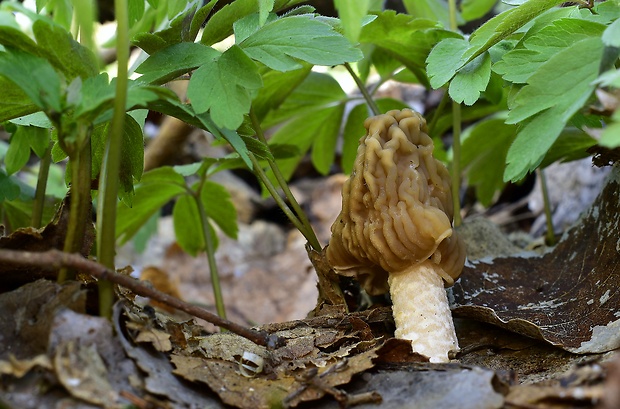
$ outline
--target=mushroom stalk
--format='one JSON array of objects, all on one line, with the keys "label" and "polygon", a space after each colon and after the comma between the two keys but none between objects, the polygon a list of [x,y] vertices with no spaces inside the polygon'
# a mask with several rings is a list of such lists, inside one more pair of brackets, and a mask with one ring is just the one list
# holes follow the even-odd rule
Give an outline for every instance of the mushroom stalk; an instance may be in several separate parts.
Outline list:
[{"label": "mushroom stalk", "polygon": [[393,305],[393,314],[396,326],[395,337],[410,340],[414,351],[429,357],[431,362],[440,363],[450,361],[449,352],[459,350],[456,334],[442,277],[445,273],[437,271],[440,267],[429,260],[397,273],[390,273],[388,277],[389,290]]}]

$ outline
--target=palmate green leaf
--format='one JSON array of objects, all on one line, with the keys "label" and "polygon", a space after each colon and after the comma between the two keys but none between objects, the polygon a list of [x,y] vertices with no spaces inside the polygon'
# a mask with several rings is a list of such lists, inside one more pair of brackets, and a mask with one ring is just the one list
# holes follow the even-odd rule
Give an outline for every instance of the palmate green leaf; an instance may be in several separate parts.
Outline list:
[{"label": "palmate green leaf", "polygon": [[528,34],[522,46],[507,53],[492,68],[506,80],[515,83],[525,83],[529,77],[544,63],[554,55],[578,41],[593,37],[600,37],[605,29],[604,25],[585,20],[570,18],[562,18],[539,30],[533,35]]},{"label": "palmate green leaf", "polygon": [[562,3],[562,0],[529,0],[520,6],[506,11],[494,17],[488,21],[471,35],[470,40],[471,48],[466,52],[467,58],[463,65],[469,62],[486,51],[492,46],[510,35],[538,16],[550,9]]},{"label": "palmate green leaf", "polygon": [[71,34],[62,27],[48,23],[42,20],[38,20],[33,23],[32,29],[38,45],[39,55],[46,59],[59,71],[63,73],[69,82],[76,77],[88,78],[97,75],[99,72],[98,60],[94,53],[74,40]]},{"label": "palmate green leaf", "polygon": [[18,127],[17,131],[12,135],[9,146],[4,159],[7,174],[12,175],[26,165],[30,156],[31,151],[27,133],[30,132],[24,127]]},{"label": "palmate green leaf", "polygon": [[0,169],[0,203],[16,199],[19,195],[21,190],[19,185],[13,178],[6,174],[4,170]]},{"label": "palmate green leaf", "polygon": [[237,213],[233,203],[232,204],[231,196],[227,189],[222,185],[212,181],[206,180],[203,184],[200,193],[200,198],[207,214],[207,217],[215,222],[227,236],[236,239],[238,234]]},{"label": "palmate green leaf", "polygon": [[346,37],[351,43],[356,43],[362,28],[362,19],[368,12],[371,5],[370,0],[335,0],[334,5],[338,11],[338,15],[342,23],[343,30]]},{"label": "palmate green leaf", "polygon": [[602,36],[602,41],[606,46],[620,48],[620,18],[609,25],[605,30]]},{"label": "palmate green leaf", "polygon": [[[144,140],[142,130],[139,124],[130,115],[126,114],[125,116],[122,140],[122,145],[119,174],[119,195],[125,200],[130,200],[131,196],[134,191],[134,184],[141,179],[144,166]],[[101,170],[102,162],[109,131],[109,122],[96,127],[91,136],[92,164],[92,168],[93,176],[97,176]]]},{"label": "palmate green leaf", "polygon": [[400,61],[417,76],[419,80],[425,84],[427,80],[424,70],[424,64],[432,48],[442,40],[449,38],[462,38],[458,33],[444,29],[435,21],[427,19],[419,18],[404,14],[397,14],[393,11],[387,10],[379,14],[375,20],[363,28],[359,39],[361,43],[373,44],[381,48]]},{"label": "palmate green leaf", "polygon": [[[194,257],[200,252],[205,250],[206,246],[200,214],[197,203],[193,197],[188,195],[182,195],[177,200],[173,209],[173,220],[175,235],[177,242],[182,249],[189,254]],[[211,235],[214,242],[218,241],[212,227],[208,223],[208,230]]]},{"label": "palmate green leaf", "polygon": [[128,20],[129,26],[132,26],[143,17],[145,10],[145,1],[141,0],[128,0],[127,4]]},{"label": "palmate green leaf", "polygon": [[466,21],[474,20],[482,17],[486,14],[491,11],[497,2],[497,0],[465,0],[460,3],[461,14],[462,18]]},{"label": "palmate green leaf", "polygon": [[491,58],[489,53],[484,53],[475,59],[458,71],[450,83],[449,88],[449,96],[456,102],[471,106],[480,98],[481,93],[487,88],[491,75]]},{"label": "palmate green leaf", "polygon": [[581,159],[592,155],[587,150],[591,147],[597,144],[597,141],[580,129],[567,127],[563,130],[547,153],[540,165],[543,168],[548,166],[557,161],[566,162]]},{"label": "palmate green leaf", "polygon": [[38,55],[38,47],[34,40],[24,33],[17,27],[2,25],[0,27],[0,44],[6,47],[8,47],[21,50],[34,55]]},{"label": "palmate green leaf", "polygon": [[262,86],[262,80],[258,72],[258,66],[237,46],[232,46],[221,55],[219,59],[207,63],[194,72],[188,86],[188,96],[191,100],[192,106],[197,113],[203,113],[210,109],[211,117],[217,126],[230,129],[236,129],[243,123],[243,115],[248,114],[252,99],[255,95],[257,90]]},{"label": "palmate green leaf", "polygon": [[296,88],[304,81],[311,71],[311,65],[306,65],[302,68],[297,70],[282,72],[270,70],[262,74],[263,86],[258,92],[252,103],[252,108],[258,119],[262,121],[269,112],[279,107],[293,91]]},{"label": "palmate green leaf", "polygon": [[278,71],[289,71],[303,67],[297,60],[301,60],[316,65],[324,65],[328,66],[357,61],[362,58],[361,52],[350,44],[342,35],[333,30],[331,26],[309,15],[284,17],[267,23],[261,28],[238,44],[248,56]]},{"label": "palmate green leaf", "polygon": [[459,67],[462,66],[463,55],[469,47],[468,41],[462,38],[448,38],[437,44],[431,51],[426,60],[428,74],[431,86],[436,89],[441,87],[454,77]]},{"label": "palmate green leaf", "polygon": [[143,224],[164,205],[178,196],[186,193],[185,182],[184,178],[170,167],[166,166],[155,169],[144,174],[140,184],[136,187],[132,202],[132,206],[130,207],[123,203],[119,202],[117,211],[116,228],[117,239],[123,244],[133,237]]},{"label": "palmate green leaf", "polygon": [[346,100],[347,96],[337,81],[331,76],[326,74],[314,72],[310,72],[300,85],[291,92],[278,109],[270,112],[265,118],[261,125],[266,129],[274,125],[299,116],[305,116],[318,109],[327,106],[342,102]]},{"label": "palmate green leaf", "polygon": [[302,157],[312,147],[312,161],[317,170],[323,174],[327,174],[334,158],[334,149],[344,111],[344,104],[339,104],[314,111],[312,114],[300,116],[282,126],[270,139],[269,144],[295,145],[299,150],[300,154],[292,158],[278,160],[277,163],[286,179],[290,178]]},{"label": "palmate green leaf", "polygon": [[600,38],[590,38],[578,42],[556,54],[540,67],[528,80],[528,84],[519,91],[514,100],[514,105],[508,116],[507,123],[518,123],[530,118],[525,122],[507,155],[508,164],[504,176],[504,180],[518,180],[538,166],[570,118],[580,109],[590,96],[594,88],[593,82],[597,77],[603,46]]},{"label": "palmate green leaf", "polygon": [[[236,0],[227,4],[215,13],[209,20],[204,28],[200,43],[207,45],[211,45],[220,41],[232,34],[233,24],[244,17],[259,12],[259,2],[256,0]],[[275,0],[272,10],[277,11],[291,7],[304,1],[302,0]]]},{"label": "palmate green leaf", "polygon": [[600,38],[589,38],[577,42],[557,53],[541,66],[528,80],[528,84],[519,91],[514,100],[507,122],[512,123],[520,122],[541,111],[553,107],[565,112],[563,116],[565,123],[581,107],[594,88],[591,82],[598,78],[598,69],[602,54],[603,45]]},{"label": "palmate green leaf", "polygon": [[450,25],[448,4],[446,0],[403,0],[403,3],[406,9],[407,13],[417,18],[425,18],[430,20],[439,21],[444,27],[448,28]]},{"label": "palmate green leaf", "polygon": [[275,4],[275,0],[258,0],[259,4],[259,26],[263,26],[267,20],[268,17],[270,12],[272,11]]},{"label": "palmate green leaf", "polygon": [[61,93],[61,79],[49,62],[46,60],[18,50],[0,52],[0,75],[5,77],[19,87],[29,98],[36,105],[43,110],[53,110],[57,112],[62,112]]},{"label": "palmate green leaf", "polygon": [[221,53],[210,47],[198,43],[184,42],[183,43],[175,44],[158,51],[150,56],[141,64],[136,68],[136,72],[143,74],[140,80],[147,83],[158,84],[163,84],[202,65],[219,57]]},{"label": "palmate green leaf", "polygon": [[0,123],[14,118],[22,117],[40,110],[18,85],[6,78],[0,75],[0,89],[2,89],[2,103],[0,103]]},{"label": "palmate green leaf", "polygon": [[504,123],[506,115],[499,114],[480,122],[465,130],[462,137],[461,156],[461,164],[466,173],[469,185],[476,187],[476,195],[481,204],[490,207],[496,194],[503,189],[505,183],[502,177],[504,173],[506,155],[510,145],[516,136],[517,126]]}]

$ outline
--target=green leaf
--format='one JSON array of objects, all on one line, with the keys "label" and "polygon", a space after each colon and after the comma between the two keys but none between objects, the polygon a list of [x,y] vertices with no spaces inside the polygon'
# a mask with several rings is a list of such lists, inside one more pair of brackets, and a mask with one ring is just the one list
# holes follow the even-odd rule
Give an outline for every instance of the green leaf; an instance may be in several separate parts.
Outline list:
[{"label": "green leaf", "polygon": [[397,14],[393,11],[388,10],[378,14],[377,19],[363,28],[360,37],[359,42],[373,44],[381,48],[400,61],[416,75],[421,82],[427,81],[423,68],[426,60],[432,48],[443,39],[450,38],[463,38],[457,33],[441,28],[436,21],[420,18],[416,18],[403,14]]},{"label": "green leaf", "polygon": [[263,26],[267,20],[269,14],[273,9],[275,1],[273,0],[258,0],[259,4],[259,26]]},{"label": "green leaf", "polygon": [[30,156],[31,151],[26,128],[24,127],[18,127],[17,131],[12,135],[8,149],[4,160],[7,174],[12,175],[26,165]]},{"label": "green leaf", "polygon": [[442,25],[446,28],[450,26],[448,5],[446,0],[403,0],[403,3],[408,13],[417,18],[424,18],[441,22]]},{"label": "green leaf", "polygon": [[257,0],[237,0],[227,4],[215,13],[209,20],[203,31],[200,43],[207,45],[211,45],[220,41],[232,34],[233,23],[251,14],[258,12],[259,4]]},{"label": "green leaf", "polygon": [[502,190],[505,184],[502,177],[504,173],[506,155],[511,143],[516,138],[517,126],[505,124],[505,115],[499,115],[478,123],[468,129],[463,133],[461,151],[461,164],[466,173],[469,185],[476,187],[476,195],[481,204],[485,206],[490,206],[497,193]]},{"label": "green leaf", "polygon": [[52,109],[57,112],[62,112],[61,99],[61,79],[49,62],[41,58],[19,51],[15,50],[11,52],[0,52],[0,75],[2,75],[19,87],[30,99],[35,104],[40,108],[44,110]]},{"label": "green leaf", "polygon": [[8,48],[18,49],[34,55],[38,55],[38,46],[29,36],[22,32],[22,30],[17,27],[1,25],[0,28],[0,44]]},{"label": "green leaf", "polygon": [[132,43],[141,48],[149,54],[153,54],[163,48],[176,44],[184,42],[193,42],[194,38],[190,37],[196,34],[195,27],[192,32],[191,25],[196,14],[201,0],[192,0],[190,1],[181,1],[175,4],[169,3],[171,15],[175,15],[165,28],[154,33],[140,32],[132,38]]},{"label": "green leaf", "polygon": [[502,59],[494,65],[493,70],[502,75],[505,80],[516,83],[525,83],[531,74],[537,71],[539,67],[554,55],[570,46],[576,42],[588,38],[600,36],[606,26],[597,23],[571,18],[562,18],[539,30],[533,35],[527,37],[523,43],[523,47],[517,48],[505,54]]},{"label": "green leaf", "polygon": [[198,116],[199,118],[206,129],[216,137],[225,139],[239,155],[245,164],[250,169],[252,169],[252,165],[246,145],[239,135],[235,130],[225,128],[219,129],[213,122],[211,118],[208,114],[203,114]]},{"label": "green leaf", "polygon": [[230,129],[235,129],[240,126],[243,121],[243,115],[248,113],[250,108],[252,99],[256,92],[262,85],[262,81],[255,63],[237,46],[233,46],[221,55],[219,59],[209,62],[195,71],[189,83],[188,94],[193,107],[198,114],[210,110],[212,118],[216,125]]},{"label": "green leaf", "polygon": [[132,206],[129,207],[119,202],[117,214],[116,227],[117,238],[120,238],[120,244],[124,243],[133,237],[143,224],[164,205],[179,195],[186,193],[185,183],[184,178],[170,167],[166,166],[152,170],[144,174],[140,184],[136,187],[132,202]]},{"label": "green leaf", "polygon": [[446,84],[449,80],[453,78],[457,71],[462,65],[463,58],[463,54],[469,47],[467,40],[460,38],[448,38],[437,44],[431,51],[426,60],[427,64],[427,70],[431,86],[436,90]]},{"label": "green leaf", "polygon": [[150,56],[141,64],[137,67],[136,72],[144,75],[140,77],[140,81],[156,84],[162,84],[167,82],[200,66],[216,59],[222,54],[210,47],[198,43],[184,42],[183,43],[175,44],[158,51]]},{"label": "green leaf", "polygon": [[118,206],[116,224],[116,233],[119,240],[119,244],[123,244],[132,238],[145,223],[167,203],[179,195],[185,192],[184,188],[173,184],[141,184],[135,191],[132,201],[132,206],[131,208],[120,202]]},{"label": "green leaf", "polygon": [[6,78],[0,75],[0,89],[2,89],[2,102],[0,105],[0,122],[24,116],[40,110],[37,107],[18,85]]},{"label": "green leaf", "polygon": [[82,77],[83,79],[97,75],[99,73],[99,69],[97,57],[87,48],[78,43],[72,38],[71,34],[61,27],[38,19],[33,25],[32,29],[36,39],[39,49],[40,56],[46,59],[59,71],[63,73],[69,82],[76,77]]},{"label": "green leaf", "polygon": [[145,0],[128,0],[127,3],[128,21],[130,26],[133,26],[136,22],[140,20],[144,14],[145,10]]},{"label": "green leaf", "polygon": [[529,0],[518,7],[510,9],[496,16],[489,20],[472,34],[469,40],[471,45],[467,51],[462,65],[465,65],[486,51],[491,47],[507,37],[541,14],[562,2],[562,0]]},{"label": "green leaf", "polygon": [[344,34],[351,43],[356,43],[359,37],[361,30],[363,17],[367,14],[370,7],[370,0],[335,0],[334,4],[338,12],[339,17],[342,23]]},{"label": "green leaf", "polygon": [[606,46],[620,48],[620,19],[616,20],[606,28],[602,36],[602,41]]},{"label": "green leaf", "polygon": [[323,73],[311,72],[295,90],[289,95],[278,109],[273,111],[268,114],[263,122],[263,127],[268,128],[274,125],[295,117],[308,115],[312,112],[323,107],[339,103],[347,99],[347,95],[342,89],[339,83],[331,76]]},{"label": "green leaf", "polygon": [[329,171],[329,167],[333,162],[333,147],[339,131],[343,113],[343,106],[339,104],[314,111],[311,115],[300,116],[282,126],[270,139],[269,144],[278,144],[293,145],[299,148],[300,155],[289,159],[278,160],[278,165],[286,179],[290,178],[302,157],[313,145],[312,160],[318,171],[325,174]]},{"label": "green leaf", "polygon": [[579,129],[573,128],[566,128],[561,133],[555,142],[549,150],[540,165],[543,168],[557,161],[567,162],[584,158],[592,155],[587,150],[592,146],[596,145],[597,141],[586,133]]},{"label": "green leaf", "polygon": [[580,109],[590,96],[594,88],[593,82],[597,77],[603,46],[601,40],[596,37],[580,41],[554,55],[551,59],[542,65],[537,72],[528,79],[528,84],[519,91],[514,101],[514,107],[509,114],[507,123],[517,123],[529,118],[519,133],[508,153],[507,160],[508,164],[503,180],[518,180],[538,166],[572,116]]},{"label": "green leaf", "polygon": [[620,144],[620,122],[615,122],[608,125],[602,132],[601,137],[598,143],[601,146],[612,149],[617,148]]},{"label": "green leaf", "polygon": [[493,8],[497,2],[497,0],[463,0],[460,5],[461,11],[461,15],[464,20],[469,21],[481,18],[486,14],[490,12]]},{"label": "green leaf", "polygon": [[259,61],[273,69],[281,71],[287,71],[297,69],[302,67],[298,60],[306,61],[312,64],[329,66],[356,61],[362,58],[361,52],[350,44],[344,37],[335,31],[327,24],[311,16],[304,15],[286,17],[266,23],[262,28],[238,44],[249,57]]},{"label": "green leaf", "polygon": [[575,43],[557,53],[544,63],[540,67],[528,80],[528,85],[522,88],[516,96],[507,121],[509,123],[516,123],[522,121],[539,112],[552,107],[557,110],[564,111],[563,119],[564,123],[581,107],[595,87],[590,83],[597,78],[603,46],[599,38],[589,38]]},{"label": "green leaf", "polygon": [[516,139],[510,147],[506,159],[507,165],[503,177],[504,181],[519,181],[538,166],[565,126],[565,122],[561,120],[564,113],[557,109],[551,108],[535,116],[530,120],[520,129]]},{"label": "green leaf", "polygon": [[207,19],[213,8],[216,4],[218,0],[211,0],[206,4],[199,9],[193,17],[190,25],[189,42],[194,42],[200,30]]},{"label": "green leaf", "polygon": [[238,234],[237,215],[236,210],[232,202],[230,194],[225,187],[217,183],[207,180],[204,183],[200,192],[200,197],[208,217],[214,221],[222,230],[229,237],[236,239]]},{"label": "green leaf", "polygon": [[173,209],[173,219],[175,235],[177,242],[184,251],[194,257],[200,252],[205,250],[206,246],[200,213],[194,197],[187,195],[183,195],[178,198]]},{"label": "green leaf", "polygon": [[311,65],[305,65],[302,69],[284,72],[270,70],[262,75],[263,86],[258,92],[252,103],[252,108],[260,121],[271,111],[278,108],[301,82],[308,76],[311,71]]},{"label": "green leaf", "polygon": [[41,128],[48,128],[46,129],[52,128],[52,124],[49,118],[42,112],[40,111],[35,113],[23,116],[16,118],[10,120],[10,122],[16,125],[27,126],[35,126]]},{"label": "green leaf", "polygon": [[13,178],[7,175],[4,170],[0,169],[0,203],[9,200],[14,200],[19,196],[20,192],[20,188]]},{"label": "green leaf", "polygon": [[456,102],[471,106],[480,98],[480,93],[485,90],[489,82],[491,74],[491,59],[489,53],[485,53],[475,59],[458,71],[450,83],[449,90],[450,97]]}]

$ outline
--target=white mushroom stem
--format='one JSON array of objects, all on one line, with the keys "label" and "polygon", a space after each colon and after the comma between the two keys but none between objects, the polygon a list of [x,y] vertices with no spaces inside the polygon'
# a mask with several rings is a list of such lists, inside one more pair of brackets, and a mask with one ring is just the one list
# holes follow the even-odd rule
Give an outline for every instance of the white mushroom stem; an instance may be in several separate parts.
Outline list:
[{"label": "white mushroom stem", "polygon": [[393,305],[393,314],[396,326],[395,337],[412,341],[413,351],[429,357],[431,362],[449,362],[449,352],[459,350],[455,329],[444,286],[439,266],[430,261],[426,261],[405,271],[394,273],[390,273],[388,279],[389,289]]}]

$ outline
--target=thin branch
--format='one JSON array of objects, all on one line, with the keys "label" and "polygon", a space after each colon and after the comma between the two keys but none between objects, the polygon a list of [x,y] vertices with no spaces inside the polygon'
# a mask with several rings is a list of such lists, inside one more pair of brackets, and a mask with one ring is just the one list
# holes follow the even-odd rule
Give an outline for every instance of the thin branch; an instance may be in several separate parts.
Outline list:
[{"label": "thin branch", "polygon": [[183,301],[155,289],[129,276],[119,274],[100,264],[84,258],[78,254],[69,254],[55,249],[42,252],[30,252],[0,249],[0,262],[29,266],[34,266],[46,270],[57,270],[62,267],[69,268],[86,272],[99,280],[106,280],[128,289],[138,295],[156,300],[174,308],[180,310],[244,337],[257,344],[271,348],[282,346],[284,341],[278,336],[262,331],[253,330],[222,318],[202,308]]}]

